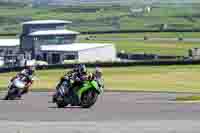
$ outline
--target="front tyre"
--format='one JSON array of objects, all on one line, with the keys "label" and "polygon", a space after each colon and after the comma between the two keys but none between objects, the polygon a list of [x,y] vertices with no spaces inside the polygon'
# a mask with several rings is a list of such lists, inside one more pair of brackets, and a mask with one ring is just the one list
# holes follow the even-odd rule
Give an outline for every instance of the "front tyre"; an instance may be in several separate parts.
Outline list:
[{"label": "front tyre", "polygon": [[64,99],[60,96],[58,96],[56,100],[57,107],[59,108],[63,108],[69,104],[65,103]]},{"label": "front tyre", "polygon": [[2,99],[5,100],[9,100],[9,97],[7,93],[6,96]]},{"label": "front tyre", "polygon": [[18,100],[22,97],[17,94],[19,93],[18,90],[15,88],[11,88],[8,92],[6,96],[5,95],[4,100]]},{"label": "front tyre", "polygon": [[89,108],[95,104],[97,100],[98,96],[98,93],[96,91],[92,90],[87,90],[89,91],[84,92],[82,96],[81,97],[81,102],[80,106],[83,108]]},{"label": "front tyre", "polygon": [[4,98],[4,100],[20,100],[21,96],[17,96],[10,94],[12,95],[7,94]]},{"label": "front tyre", "polygon": [[57,94],[55,93],[52,97],[52,102],[55,103],[56,103],[57,99]]},{"label": "front tyre", "polygon": [[63,108],[67,105],[63,102],[58,102],[56,103],[58,108]]}]

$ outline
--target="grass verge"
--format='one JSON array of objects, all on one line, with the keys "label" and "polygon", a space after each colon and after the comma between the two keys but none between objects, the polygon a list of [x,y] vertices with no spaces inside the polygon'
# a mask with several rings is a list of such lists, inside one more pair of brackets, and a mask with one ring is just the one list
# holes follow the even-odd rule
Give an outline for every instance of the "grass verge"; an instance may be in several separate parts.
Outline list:
[{"label": "grass verge", "polygon": [[200,101],[200,96],[189,96],[185,97],[178,97],[177,96],[176,101]]},{"label": "grass verge", "polygon": [[[169,92],[185,92],[200,93],[200,82],[199,84],[200,78],[200,65],[187,65],[179,66],[173,65],[171,66],[145,66],[147,67],[141,66],[130,67],[108,68],[103,68],[103,72],[104,76],[106,90],[113,91],[134,91]],[[32,87],[32,90],[37,91],[51,90],[55,88],[56,84],[59,80],[66,70],[62,69],[56,69],[54,70],[49,70],[37,71],[37,79]],[[6,89],[9,79],[17,73],[11,73],[4,73],[0,75],[0,86],[1,90]],[[93,69],[88,69],[91,70]]]},{"label": "grass verge", "polygon": [[174,42],[167,41],[145,41],[127,40],[117,40],[107,41],[101,40],[103,41],[95,40],[80,40],[80,42],[85,43],[111,43],[115,44],[116,48],[118,51],[123,50],[127,52],[138,53],[154,54],[167,55],[187,56],[188,56],[188,50],[191,48],[198,48],[200,47],[199,42],[189,42],[173,41]]}]

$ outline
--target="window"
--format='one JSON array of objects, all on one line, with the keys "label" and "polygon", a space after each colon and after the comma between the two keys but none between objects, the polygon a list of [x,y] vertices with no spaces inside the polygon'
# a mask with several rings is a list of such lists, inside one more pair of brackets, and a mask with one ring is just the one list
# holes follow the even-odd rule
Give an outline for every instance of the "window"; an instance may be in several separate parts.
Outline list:
[{"label": "window", "polygon": [[4,50],[2,49],[0,49],[0,53],[4,52]]},{"label": "window", "polygon": [[7,54],[13,54],[13,50],[8,49],[4,52]]},{"label": "window", "polygon": [[43,36],[39,37],[39,43],[42,45],[53,45],[62,44],[60,45],[64,44],[68,44],[73,42],[75,38],[74,36],[69,36],[71,35],[67,36],[63,36],[59,35],[61,36]]},{"label": "window", "polygon": [[43,53],[43,59],[44,61],[48,61],[47,53]]},{"label": "window", "polygon": [[13,51],[12,50],[8,50],[9,55],[10,54],[13,54]]},{"label": "window", "polygon": [[56,26],[56,29],[65,29],[65,26]]},{"label": "window", "polygon": [[65,55],[65,60],[75,60],[76,58],[76,56],[74,55]]}]

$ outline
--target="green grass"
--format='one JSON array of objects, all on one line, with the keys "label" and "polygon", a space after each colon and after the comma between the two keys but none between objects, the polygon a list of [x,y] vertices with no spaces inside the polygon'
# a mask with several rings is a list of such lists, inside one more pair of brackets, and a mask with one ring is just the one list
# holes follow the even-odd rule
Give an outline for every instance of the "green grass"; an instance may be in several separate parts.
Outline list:
[{"label": "green grass", "polygon": [[176,101],[199,101],[200,100],[200,96],[187,96],[185,97],[178,97],[177,96]]},{"label": "green grass", "polygon": [[[133,91],[160,91],[167,92],[165,91],[172,92],[200,92],[200,83],[199,85],[200,76],[199,78],[200,73],[199,68],[200,70],[200,65],[191,65],[179,66],[173,65],[175,66],[155,66],[149,67],[151,66],[143,67],[145,66],[130,67],[108,68],[103,68],[104,79],[105,81],[105,86],[107,90],[123,90],[128,91],[126,90]],[[60,77],[66,70],[62,69],[58,69],[54,70],[48,70],[38,71],[37,73],[38,81],[37,79],[32,88],[34,90],[45,90],[54,89]],[[10,78],[16,74],[14,73],[5,73],[0,75],[0,88],[5,89],[7,85],[9,78]]]},{"label": "green grass", "polygon": [[144,33],[125,33],[109,34],[99,34],[85,35],[81,35],[85,37],[94,36],[97,38],[95,39],[103,39],[116,38],[120,38],[124,39],[129,38],[144,38],[144,36],[145,36],[151,39],[152,38],[176,38],[180,37],[187,38],[200,38],[200,33],[198,32],[158,32],[160,33],[152,32],[148,32]]},{"label": "green grass", "polygon": [[[143,5],[138,6],[134,5],[128,5],[115,6],[107,5],[103,6],[93,5],[92,6],[86,5],[72,6],[74,7],[68,6],[60,8],[50,8],[46,7],[40,8],[33,8],[24,6],[16,5],[17,6],[9,5],[0,5],[0,25],[1,23],[0,32],[4,33],[11,32],[20,32],[20,23],[27,20],[50,19],[58,19],[69,20],[73,22],[73,24],[68,26],[68,28],[79,31],[95,31],[120,30],[124,30],[159,29],[161,24],[168,24],[169,28],[184,29],[192,29],[199,28],[200,24],[199,12],[200,10],[200,4],[189,4],[183,7],[173,6],[163,6],[162,4],[158,4],[156,8],[153,8],[151,13],[141,13],[138,15],[136,15],[129,10],[131,8],[140,8],[145,6]],[[12,27],[8,32],[7,27],[12,25]]]},{"label": "green grass", "polygon": [[123,50],[127,52],[138,53],[158,54],[163,55],[171,55],[184,56],[188,56],[188,50],[195,47],[198,48],[200,48],[200,46],[199,42],[183,42],[177,41],[173,42],[167,41],[144,41],[126,40],[119,40],[107,41],[89,40],[80,40],[80,42],[95,43],[114,43],[118,51]]},{"label": "green grass", "polygon": [[[153,41],[149,40],[145,41],[141,40],[140,42],[130,38],[140,38],[144,35],[154,38],[173,38],[179,36],[184,36],[197,38],[200,37],[200,33],[137,33],[135,34],[131,33],[129,34],[113,34],[87,35],[83,35],[79,36],[78,42],[85,43],[111,43],[115,44],[117,51],[119,51],[124,50],[125,52],[138,53],[156,54],[165,55],[167,55],[188,56],[188,50],[191,48],[200,48],[200,43],[198,42],[193,42],[175,41],[166,41],[168,40],[160,41]],[[0,36],[0,38],[18,38],[15,36]],[[95,38],[91,38],[91,40],[84,39],[91,36],[95,36]],[[123,40],[111,40],[116,38],[118,39],[120,38]],[[106,40],[100,40],[102,39],[108,39]]]}]

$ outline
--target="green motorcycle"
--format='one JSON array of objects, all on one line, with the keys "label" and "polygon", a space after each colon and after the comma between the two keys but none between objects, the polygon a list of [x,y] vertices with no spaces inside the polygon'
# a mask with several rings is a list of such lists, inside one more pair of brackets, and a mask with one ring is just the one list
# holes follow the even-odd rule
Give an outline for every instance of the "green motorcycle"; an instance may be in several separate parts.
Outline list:
[{"label": "green motorcycle", "polygon": [[96,80],[88,81],[84,81],[82,85],[79,86],[79,85],[71,89],[69,84],[72,84],[73,81],[66,79],[67,80],[63,80],[61,84],[60,82],[59,85],[57,88],[57,90],[53,97],[53,102],[55,102],[56,103],[58,108],[63,108],[68,105],[70,104],[72,106],[79,106],[83,108],[89,108],[95,104],[97,100],[99,95],[103,92],[103,88]]}]

